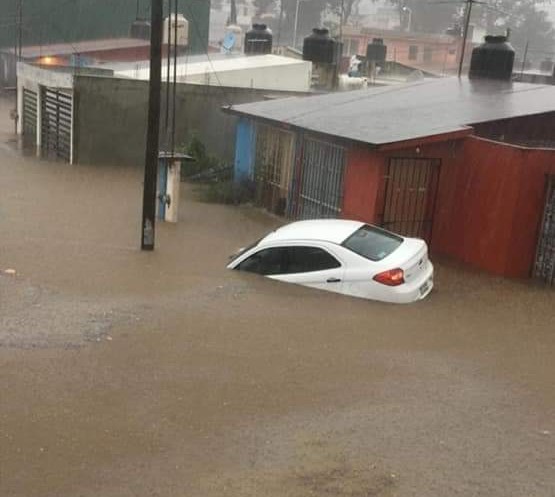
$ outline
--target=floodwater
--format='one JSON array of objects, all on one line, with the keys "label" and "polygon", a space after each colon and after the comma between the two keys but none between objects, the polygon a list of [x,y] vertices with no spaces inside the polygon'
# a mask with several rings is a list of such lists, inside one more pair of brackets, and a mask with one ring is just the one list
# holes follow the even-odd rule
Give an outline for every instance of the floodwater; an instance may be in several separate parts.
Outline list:
[{"label": "floodwater", "polygon": [[437,289],[427,300],[416,305],[398,306],[353,299],[225,270],[228,254],[282,222],[255,209],[199,203],[191,187],[183,184],[179,224],[157,226],[157,250],[144,254],[139,249],[142,169],[72,166],[20,155],[6,119],[6,102],[0,100],[0,269],[15,269],[16,275],[0,274],[0,497],[285,496],[447,496],[552,497],[555,492],[555,328],[555,292],[528,283],[503,280],[438,262]]}]

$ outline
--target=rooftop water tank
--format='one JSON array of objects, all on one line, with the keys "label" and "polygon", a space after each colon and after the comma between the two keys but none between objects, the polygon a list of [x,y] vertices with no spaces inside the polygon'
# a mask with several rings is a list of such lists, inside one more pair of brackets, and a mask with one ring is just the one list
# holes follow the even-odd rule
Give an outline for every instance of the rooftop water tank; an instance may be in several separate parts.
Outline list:
[{"label": "rooftop water tank", "polygon": [[224,39],[222,43],[222,46],[225,52],[242,52],[243,46],[243,29],[238,25],[231,24],[226,27]]},{"label": "rooftop water tank", "polygon": [[317,63],[337,64],[340,58],[342,45],[332,38],[330,37],[328,28],[314,28],[312,34],[304,38],[303,47],[303,59]]},{"label": "rooftop water tank", "polygon": [[480,78],[504,80],[510,80],[512,77],[513,67],[515,55],[515,51],[508,41],[506,36],[485,36],[485,43],[473,49],[471,60],[471,65],[469,73],[469,78]]},{"label": "rooftop water tank", "polygon": [[145,20],[137,19],[132,24],[130,30],[130,37],[136,39],[150,40],[150,32],[151,26],[149,21]]},{"label": "rooftop water tank", "polygon": [[245,54],[268,54],[272,52],[273,36],[271,31],[266,24],[260,24],[256,23],[252,25],[252,29],[245,34]]},{"label": "rooftop water tank", "polygon": [[553,70],[554,64],[553,60],[550,58],[546,58],[540,62],[540,71],[545,72],[550,72]]},{"label": "rooftop water tank", "polygon": [[385,63],[387,51],[387,46],[383,42],[383,38],[373,38],[372,43],[369,43],[367,46],[366,56],[367,62],[374,62],[379,65]]},{"label": "rooftop water tank", "polygon": [[186,18],[181,14],[172,14],[164,20],[164,25],[162,43],[167,45],[168,41],[168,29],[170,29],[169,37],[170,45],[175,45],[175,30],[177,27],[177,46],[183,47],[188,46],[189,24]]}]

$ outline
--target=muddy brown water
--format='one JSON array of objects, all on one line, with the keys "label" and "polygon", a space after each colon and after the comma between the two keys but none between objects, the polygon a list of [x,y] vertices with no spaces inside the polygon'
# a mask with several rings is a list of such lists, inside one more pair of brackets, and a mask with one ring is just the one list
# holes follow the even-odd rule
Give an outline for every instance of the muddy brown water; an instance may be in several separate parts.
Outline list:
[{"label": "muddy brown water", "polygon": [[415,305],[396,306],[348,298],[224,270],[228,254],[282,222],[258,210],[198,203],[191,186],[183,185],[179,225],[158,225],[156,252],[143,254],[139,249],[142,176],[140,169],[76,166],[49,162],[21,154],[4,119],[0,132],[0,269],[14,268],[17,275],[0,275],[0,497],[255,496],[520,496],[553,497],[555,490],[554,292],[528,283],[498,279],[446,263],[437,263],[437,289],[428,300]]}]

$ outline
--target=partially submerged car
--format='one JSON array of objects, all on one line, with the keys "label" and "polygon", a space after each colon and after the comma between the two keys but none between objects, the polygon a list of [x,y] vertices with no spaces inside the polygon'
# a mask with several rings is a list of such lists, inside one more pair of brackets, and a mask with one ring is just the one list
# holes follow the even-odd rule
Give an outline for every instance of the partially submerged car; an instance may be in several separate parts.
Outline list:
[{"label": "partially submerged car", "polygon": [[404,237],[375,226],[356,221],[328,219],[293,222],[272,232],[234,255],[227,268],[255,273],[278,280],[363,298],[395,303],[407,303],[421,300],[429,294],[433,287],[433,266],[428,256],[428,248],[424,240]]}]

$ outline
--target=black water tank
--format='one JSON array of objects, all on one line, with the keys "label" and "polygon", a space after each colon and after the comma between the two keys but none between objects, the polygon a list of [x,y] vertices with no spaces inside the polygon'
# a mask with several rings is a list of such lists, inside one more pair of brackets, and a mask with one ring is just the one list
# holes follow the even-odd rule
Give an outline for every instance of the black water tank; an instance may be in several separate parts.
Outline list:
[{"label": "black water tank", "polygon": [[471,65],[469,73],[469,78],[481,78],[505,80],[510,80],[512,76],[515,53],[514,49],[507,41],[507,36],[485,36],[485,43],[473,49],[471,60]]},{"label": "black water tank", "polygon": [[540,71],[545,72],[550,72],[552,71],[554,67],[554,63],[552,59],[548,58],[545,59],[540,62]]},{"label": "black water tank", "polygon": [[338,63],[341,53],[341,44],[329,36],[329,29],[323,28],[314,28],[312,34],[304,38],[303,47],[303,59],[311,62],[334,64]]},{"label": "black water tank", "polygon": [[383,39],[379,38],[373,38],[372,42],[367,45],[366,56],[367,62],[374,62],[378,64],[381,64],[385,63],[387,51],[387,46],[383,44]]},{"label": "black water tank", "polygon": [[130,31],[130,37],[136,39],[150,40],[150,36],[151,26],[150,22],[146,20],[137,19],[132,23]]},{"label": "black water tank", "polygon": [[267,24],[255,24],[252,25],[252,29],[245,34],[245,46],[244,50],[246,54],[268,54],[272,52],[273,36],[271,30],[267,28]]}]

